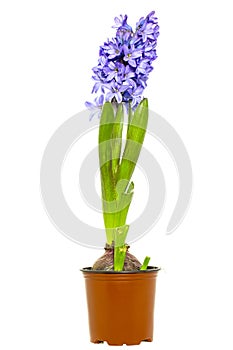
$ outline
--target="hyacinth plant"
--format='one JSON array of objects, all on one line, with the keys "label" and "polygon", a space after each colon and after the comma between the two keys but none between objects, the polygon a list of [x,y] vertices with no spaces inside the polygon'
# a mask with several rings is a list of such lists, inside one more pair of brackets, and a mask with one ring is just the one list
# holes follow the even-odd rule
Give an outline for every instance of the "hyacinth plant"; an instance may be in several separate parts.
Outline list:
[{"label": "hyacinth plant", "polygon": [[[116,35],[112,40],[108,40],[100,47],[98,65],[93,68],[95,83],[92,92],[95,96],[93,103],[86,102],[86,106],[92,111],[91,118],[98,110],[100,115],[99,138],[99,156],[101,180],[103,215],[107,241],[104,255],[94,263],[93,270],[113,270],[117,271],[128,270],[146,270],[150,259],[146,257],[142,265],[128,250],[129,246],[125,243],[129,227],[126,223],[127,216],[133,195],[134,184],[131,180],[141,149],[145,136],[148,120],[148,100],[142,96],[146,87],[149,74],[153,69],[152,63],[157,57],[156,48],[159,31],[158,22],[154,10],[145,17],[140,18],[134,31],[127,21],[127,16],[115,17],[115,23]],[[122,135],[124,126],[126,129],[126,141],[123,148]],[[126,124],[124,115],[128,116]]]}]

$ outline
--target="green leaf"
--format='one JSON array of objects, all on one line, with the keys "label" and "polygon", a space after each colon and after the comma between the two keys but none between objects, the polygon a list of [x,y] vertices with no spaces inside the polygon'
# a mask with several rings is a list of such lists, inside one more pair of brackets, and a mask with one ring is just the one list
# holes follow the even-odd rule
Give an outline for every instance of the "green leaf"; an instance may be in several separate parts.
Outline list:
[{"label": "green leaf", "polygon": [[116,175],[120,161],[121,150],[122,142],[123,119],[124,117],[123,104],[119,104],[117,108],[117,110],[115,120],[112,131],[112,140],[111,144],[112,152],[112,167],[113,175]]},{"label": "green leaf", "polygon": [[150,257],[146,256],[142,265],[140,269],[141,270],[146,270],[148,266],[150,259]]},{"label": "green leaf", "polygon": [[[133,194],[134,184],[135,183],[131,182],[125,194],[124,191],[125,186],[124,184],[119,187],[119,181],[116,189],[118,194],[117,201],[117,211],[115,221],[116,226],[119,227],[125,225],[128,212],[132,200]],[[125,183],[123,182],[126,182],[122,180],[121,182]]]},{"label": "green leaf", "polygon": [[[111,144],[112,134],[114,123],[114,111],[111,102],[106,102],[103,107],[101,116],[100,120],[99,133],[99,159],[101,179],[102,197],[103,212],[105,227],[110,228],[114,227],[114,213],[112,213],[111,204],[112,201],[116,200],[116,196],[115,183],[113,174],[112,169],[112,160]],[[112,230],[106,230],[107,241],[110,245],[112,242]]]},{"label": "green leaf", "polygon": [[[141,149],[144,139],[147,127],[148,121],[148,100],[144,98],[136,109],[131,119],[129,126],[128,124],[127,139],[126,144],[117,176],[117,181],[125,180],[130,181],[132,175],[139,157]],[[126,183],[127,188],[128,183]]]}]

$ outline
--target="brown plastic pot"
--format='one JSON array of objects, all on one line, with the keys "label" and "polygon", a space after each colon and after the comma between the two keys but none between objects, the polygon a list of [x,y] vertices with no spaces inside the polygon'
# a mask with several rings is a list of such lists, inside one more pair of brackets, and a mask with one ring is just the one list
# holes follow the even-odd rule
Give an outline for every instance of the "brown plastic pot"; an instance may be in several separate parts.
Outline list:
[{"label": "brown plastic pot", "polygon": [[84,275],[86,287],[87,301],[89,317],[90,341],[94,343],[98,343],[106,341],[109,345],[137,345],[144,341],[153,341],[153,335],[154,303],[155,298],[156,282],[157,275],[160,268],[154,267],[149,267],[144,271],[123,271],[119,272],[109,271],[97,271],[90,268],[85,268],[81,270]]}]

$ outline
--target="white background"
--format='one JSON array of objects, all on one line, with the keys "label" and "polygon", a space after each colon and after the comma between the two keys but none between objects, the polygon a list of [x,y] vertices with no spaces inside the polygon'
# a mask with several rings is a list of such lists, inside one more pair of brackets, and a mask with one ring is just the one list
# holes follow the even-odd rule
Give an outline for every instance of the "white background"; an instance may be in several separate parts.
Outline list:
[{"label": "white background", "polygon": [[[193,167],[194,179],[193,199],[188,214],[180,227],[170,237],[164,234],[174,200],[173,188],[178,185],[174,170],[169,170],[174,176],[168,176],[168,203],[164,215],[155,230],[133,245],[131,251],[142,260],[146,254],[152,256],[152,263],[163,267],[158,280],[155,320],[155,338],[153,343],[140,345],[146,349],[233,349],[232,333],[232,240],[233,231],[232,218],[233,177],[232,164],[232,120],[233,114],[232,91],[233,71],[232,36],[233,28],[230,1],[198,0],[194,2],[181,0],[155,1],[83,1],[67,0],[15,1],[1,1],[0,12],[1,53],[0,58],[1,162],[0,198],[1,202],[0,283],[0,348],[4,350],[28,349],[94,349],[99,346],[89,343],[84,283],[79,268],[90,265],[102,252],[83,247],[70,241],[57,232],[44,211],[40,196],[39,181],[40,163],[45,146],[56,128],[70,117],[83,109],[84,102],[89,99],[92,86],[91,69],[96,63],[99,45],[108,37],[114,35],[111,26],[115,15],[127,13],[131,24],[155,8],[159,18],[161,35],[158,42],[158,57],[145,94],[149,99],[151,108],[168,120],[180,134],[189,152]],[[105,344],[98,347],[108,348]]]}]

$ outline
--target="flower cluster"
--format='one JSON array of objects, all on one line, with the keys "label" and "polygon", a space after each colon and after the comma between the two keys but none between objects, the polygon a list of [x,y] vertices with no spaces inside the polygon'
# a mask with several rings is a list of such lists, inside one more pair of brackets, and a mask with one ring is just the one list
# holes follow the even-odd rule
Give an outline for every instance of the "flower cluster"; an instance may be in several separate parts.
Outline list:
[{"label": "flower cluster", "polygon": [[94,103],[86,102],[87,108],[100,107],[106,101],[127,102],[131,103],[132,108],[135,108],[141,100],[143,91],[147,85],[148,75],[153,70],[152,63],[157,57],[156,52],[157,38],[159,34],[159,28],[158,23],[153,11],[145,17],[141,18],[136,25],[135,33],[127,22],[127,16],[115,17],[115,24],[112,28],[116,28],[116,37],[106,42],[100,47],[98,65],[93,68],[95,83],[92,92],[97,94]]}]

